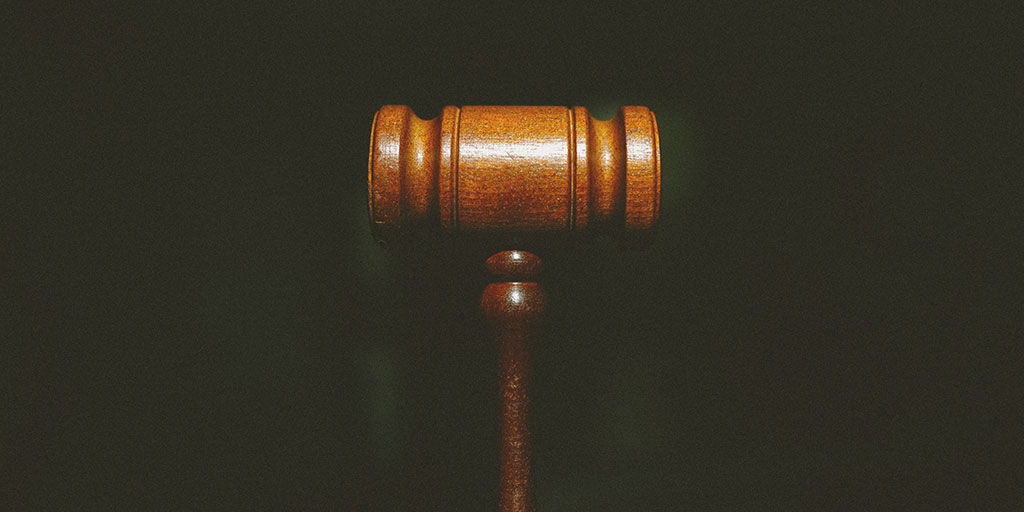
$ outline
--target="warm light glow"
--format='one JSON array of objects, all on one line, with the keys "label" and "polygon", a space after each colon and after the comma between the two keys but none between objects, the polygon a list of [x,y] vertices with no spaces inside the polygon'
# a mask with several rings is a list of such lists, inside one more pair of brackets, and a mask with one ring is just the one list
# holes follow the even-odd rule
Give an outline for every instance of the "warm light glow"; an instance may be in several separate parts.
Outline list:
[{"label": "warm light glow", "polygon": [[515,145],[514,151],[511,151],[508,142],[503,139],[493,141],[482,138],[478,141],[463,141],[460,150],[463,161],[470,160],[501,161],[542,161],[546,162],[559,159],[568,160],[568,145],[564,137],[540,140],[523,141]]},{"label": "warm light glow", "polygon": [[509,302],[513,305],[519,306],[523,304],[525,298],[523,292],[517,287],[509,292]]}]

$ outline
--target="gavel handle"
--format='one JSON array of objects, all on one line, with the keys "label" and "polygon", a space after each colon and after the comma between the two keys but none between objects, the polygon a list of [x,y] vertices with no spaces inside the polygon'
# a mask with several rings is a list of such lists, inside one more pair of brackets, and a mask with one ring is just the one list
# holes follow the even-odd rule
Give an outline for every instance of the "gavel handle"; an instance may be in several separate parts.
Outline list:
[{"label": "gavel handle", "polygon": [[[486,287],[481,298],[481,307],[490,324],[497,345],[500,367],[500,378],[501,423],[500,473],[501,479],[500,512],[534,512],[530,456],[531,449],[529,423],[530,397],[530,348],[536,336],[536,329],[545,309],[545,296],[541,285],[536,282],[515,280],[493,283]],[[517,251],[507,251],[496,255],[487,261],[491,271],[507,279],[531,278],[539,266],[539,259],[531,254]],[[516,253],[522,258],[533,258],[528,273],[525,263],[517,262],[508,253]]]}]

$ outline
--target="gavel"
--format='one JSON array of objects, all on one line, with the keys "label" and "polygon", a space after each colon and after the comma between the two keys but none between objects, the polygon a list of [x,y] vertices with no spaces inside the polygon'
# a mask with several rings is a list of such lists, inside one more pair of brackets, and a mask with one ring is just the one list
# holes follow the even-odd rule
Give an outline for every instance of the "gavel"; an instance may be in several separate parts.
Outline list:
[{"label": "gavel", "polygon": [[500,373],[500,511],[525,512],[534,510],[530,466],[529,393],[530,376],[530,349],[545,311],[546,295],[536,279],[541,267],[541,257],[524,249],[560,239],[572,239],[604,233],[629,241],[639,239],[652,232],[659,218],[661,183],[660,147],[655,116],[646,106],[622,106],[609,121],[594,120],[584,107],[534,106],[446,106],[434,120],[421,120],[408,106],[388,105],[376,112],[372,129],[368,170],[369,214],[373,234],[380,242],[398,244],[407,238],[431,236],[470,241],[497,249],[484,263],[496,280],[484,289],[480,303],[497,345]]}]

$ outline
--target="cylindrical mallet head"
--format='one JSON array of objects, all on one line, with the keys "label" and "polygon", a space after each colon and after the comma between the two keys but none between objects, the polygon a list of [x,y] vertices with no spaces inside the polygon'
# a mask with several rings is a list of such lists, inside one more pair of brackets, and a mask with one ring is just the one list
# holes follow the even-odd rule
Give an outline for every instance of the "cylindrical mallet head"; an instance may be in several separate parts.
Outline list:
[{"label": "cylindrical mallet head", "polygon": [[627,234],[650,231],[658,220],[660,197],[660,150],[655,115],[644,106],[624,106],[609,121],[594,121],[584,107],[512,106],[446,106],[438,117],[428,121],[418,118],[408,106],[388,105],[378,111],[373,122],[368,175],[370,220],[376,238],[389,239],[410,232],[437,229],[452,234],[511,235],[612,232]]}]

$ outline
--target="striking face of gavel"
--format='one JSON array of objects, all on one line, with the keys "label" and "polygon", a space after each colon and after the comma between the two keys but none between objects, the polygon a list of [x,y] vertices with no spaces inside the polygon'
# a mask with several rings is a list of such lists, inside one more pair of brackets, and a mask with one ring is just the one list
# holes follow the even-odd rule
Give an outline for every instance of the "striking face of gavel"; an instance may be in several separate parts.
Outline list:
[{"label": "striking face of gavel", "polygon": [[[483,106],[445,107],[439,117],[428,121],[418,118],[408,106],[381,107],[374,118],[369,161],[369,212],[374,235],[380,240],[394,241],[436,231],[455,237],[474,235],[511,244],[572,234],[615,233],[628,237],[652,231],[660,212],[660,153],[656,118],[646,107],[626,106],[608,121],[595,121],[583,107]],[[499,282],[488,284],[481,298],[481,308],[490,323],[497,345],[500,365],[501,427],[500,469],[501,473],[500,507],[501,512],[529,512],[533,510],[530,465],[529,401],[529,350],[547,301],[542,288],[534,279],[540,268],[540,257],[515,247],[505,247],[486,260],[486,266]]]},{"label": "striking face of gavel", "polygon": [[408,106],[389,105],[380,109],[374,118],[369,166],[369,205],[372,228],[378,239],[392,239],[418,230],[437,229],[449,234],[514,234],[521,237],[537,234],[616,232],[624,233],[650,231],[658,220],[660,196],[660,156],[657,125],[653,113],[644,106],[623,106],[611,120],[595,121],[583,107],[502,106],[446,106],[439,117],[428,121],[418,118]]}]

